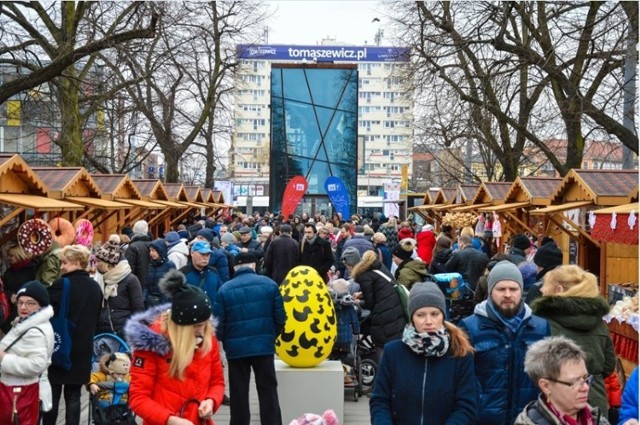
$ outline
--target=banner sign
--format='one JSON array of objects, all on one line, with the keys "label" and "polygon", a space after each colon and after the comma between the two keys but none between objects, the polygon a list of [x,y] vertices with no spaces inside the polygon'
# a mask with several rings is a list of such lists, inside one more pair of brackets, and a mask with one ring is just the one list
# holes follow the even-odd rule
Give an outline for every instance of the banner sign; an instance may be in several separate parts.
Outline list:
[{"label": "banner sign", "polygon": [[237,46],[237,55],[239,59],[252,60],[291,61],[344,62],[408,62],[410,49],[402,47],[358,46],[298,46],[276,45],[249,45],[243,44]]},{"label": "banner sign", "polygon": [[349,195],[342,181],[337,177],[331,176],[325,181],[324,186],[329,198],[337,212],[341,214],[344,219],[350,217],[350,208]]},{"label": "banner sign", "polygon": [[384,193],[383,197],[384,201],[384,208],[383,212],[385,216],[390,217],[390,216],[399,217],[399,204],[392,201],[398,201],[400,197],[400,183],[386,182],[383,183]]},{"label": "banner sign", "polygon": [[293,214],[306,191],[308,187],[308,183],[303,176],[295,176],[290,180],[285,189],[283,197],[281,214],[286,218],[291,214]]}]

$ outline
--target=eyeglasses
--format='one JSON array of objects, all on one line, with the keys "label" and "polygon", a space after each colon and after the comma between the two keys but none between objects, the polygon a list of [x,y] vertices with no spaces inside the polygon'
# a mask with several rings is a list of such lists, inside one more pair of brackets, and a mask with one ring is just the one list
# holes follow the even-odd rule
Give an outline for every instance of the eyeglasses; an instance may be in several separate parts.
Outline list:
[{"label": "eyeglasses", "polygon": [[595,376],[591,375],[586,375],[586,376],[579,378],[572,382],[570,382],[549,378],[545,378],[550,381],[568,386],[572,389],[577,390],[575,389],[579,389],[585,382],[588,386],[590,386]]},{"label": "eyeglasses", "polygon": [[19,301],[16,303],[18,308],[25,307],[31,308],[35,307],[39,305],[37,302],[33,301],[29,301],[21,302],[23,301]]}]

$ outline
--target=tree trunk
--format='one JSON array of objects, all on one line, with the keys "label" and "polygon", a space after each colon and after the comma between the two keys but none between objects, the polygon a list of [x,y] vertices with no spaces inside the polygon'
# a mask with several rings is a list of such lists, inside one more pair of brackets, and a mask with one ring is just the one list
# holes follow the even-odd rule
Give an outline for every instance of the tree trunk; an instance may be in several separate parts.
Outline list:
[{"label": "tree trunk", "polygon": [[179,156],[169,155],[165,155],[165,179],[167,183],[178,183],[180,178],[179,167]]},{"label": "tree trunk", "polygon": [[60,127],[61,131],[58,143],[61,150],[62,159],[61,164],[66,167],[75,166],[83,166],[84,147],[82,136],[82,129],[81,116],[79,106],[79,84],[75,68],[71,65],[63,74],[59,80],[58,89],[59,91],[58,98],[60,113]]}]

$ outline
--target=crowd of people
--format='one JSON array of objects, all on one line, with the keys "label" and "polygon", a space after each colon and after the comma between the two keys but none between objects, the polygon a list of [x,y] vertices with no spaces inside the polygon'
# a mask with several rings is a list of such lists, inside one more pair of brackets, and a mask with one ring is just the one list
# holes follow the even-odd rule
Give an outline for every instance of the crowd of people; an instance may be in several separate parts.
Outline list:
[{"label": "crowd of people", "polygon": [[[10,305],[9,318],[0,324],[4,336],[0,342],[0,423],[36,424],[41,414],[45,425],[57,423],[59,402],[64,396],[66,424],[79,424],[82,386],[97,394],[98,390],[92,370],[93,336],[105,332],[124,338],[133,350],[131,359],[104,358],[102,375],[131,382],[126,402],[145,424],[187,425],[210,421],[221,404],[230,403],[231,423],[249,424],[249,379],[253,371],[258,392],[261,424],[280,424],[282,419],[274,363],[275,341],[285,326],[286,316],[279,288],[290,270],[299,265],[311,266],[326,283],[338,300],[348,296],[350,306],[370,312],[365,326],[375,346],[378,369],[370,400],[372,424],[605,424],[610,423],[637,424],[637,383],[630,380],[623,399],[635,402],[636,410],[612,404],[608,382],[614,374],[616,359],[608,329],[601,319],[610,309],[600,294],[596,277],[578,266],[564,264],[563,253],[552,238],[515,234],[504,247],[486,227],[487,217],[478,217],[476,228],[441,227],[384,217],[297,215],[289,217],[260,213],[187,222],[153,240],[143,219],[111,236],[93,252],[81,245],[54,246],[34,257],[17,242],[5,249],[8,263],[2,279]],[[60,313],[67,289],[69,298],[68,320],[74,324],[70,369],[52,363],[54,340],[50,319]],[[349,312],[338,331],[343,347],[360,327]],[[433,276],[456,276],[464,285],[451,289]],[[396,284],[409,290],[408,305],[404,305]],[[227,360],[229,383],[225,385],[222,357]]]}]

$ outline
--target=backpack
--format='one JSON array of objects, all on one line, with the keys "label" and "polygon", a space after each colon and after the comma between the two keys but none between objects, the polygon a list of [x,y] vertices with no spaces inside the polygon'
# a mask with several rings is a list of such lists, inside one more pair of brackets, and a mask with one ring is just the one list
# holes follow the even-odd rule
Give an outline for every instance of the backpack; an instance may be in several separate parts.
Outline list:
[{"label": "backpack", "polygon": [[[403,285],[393,282],[394,288],[400,299],[403,309],[404,316],[407,323],[410,323],[411,318],[410,317],[408,307],[409,295],[410,293],[408,289]],[[383,277],[389,282],[391,283],[392,279],[380,270],[373,270],[378,274]]]},{"label": "backpack", "polygon": [[10,315],[11,309],[8,296],[4,289],[4,284],[0,278],[0,324],[4,323],[8,320]]}]

